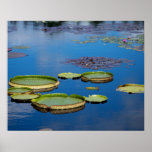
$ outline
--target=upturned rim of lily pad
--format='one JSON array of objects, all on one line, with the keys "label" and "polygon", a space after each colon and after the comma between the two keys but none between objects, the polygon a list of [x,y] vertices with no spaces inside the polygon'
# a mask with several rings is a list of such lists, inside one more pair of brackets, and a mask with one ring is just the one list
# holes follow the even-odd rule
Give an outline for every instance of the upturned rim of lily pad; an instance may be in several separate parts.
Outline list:
[{"label": "upturned rim of lily pad", "polygon": [[[118,91],[125,92],[130,94],[139,93],[144,93],[144,85],[138,84],[126,84],[122,85],[118,86],[119,87],[115,90]],[[143,87],[143,90],[137,91],[123,90],[122,88],[130,86],[131,87],[132,86],[139,87]]]},{"label": "upturned rim of lily pad", "polygon": [[[28,94],[32,93],[32,89],[25,87],[10,87],[12,88],[8,88],[8,95],[19,94]],[[22,92],[14,92],[12,91],[17,89],[20,90],[24,89],[26,91]]]},{"label": "upturned rim of lily pad", "polygon": [[[32,93],[34,94],[15,94],[11,95],[11,98],[15,101],[31,101],[31,100],[39,97],[42,95],[40,93],[36,94]],[[24,97],[26,98],[23,98]]]},{"label": "upturned rim of lily pad", "polygon": [[[57,79],[54,77],[49,76],[45,75],[24,75],[20,76],[15,76],[14,78],[10,78],[9,85],[12,87],[26,87],[32,89],[33,92],[41,92],[50,91],[58,87],[59,83],[58,79]],[[56,81],[54,82],[56,83],[52,83],[37,85],[29,85],[19,84],[11,81],[13,81],[19,79],[20,79],[24,78],[22,79],[27,78],[42,78],[52,80]]]},{"label": "upturned rim of lily pad", "polygon": [[65,114],[77,112],[83,110],[85,107],[85,105],[79,107],[67,109],[46,109],[36,106],[32,103],[32,107],[38,111],[43,112],[41,113],[46,113],[50,112],[52,114]]},{"label": "upturned rim of lily pad", "polygon": [[[85,97],[85,100],[88,102],[97,103],[101,103],[107,101],[108,99],[106,96],[94,94],[93,95],[89,95],[89,97]],[[97,98],[99,99],[96,99]]]},{"label": "upturned rim of lily pad", "polygon": [[[69,109],[80,107],[84,105],[85,105],[86,101],[85,103],[85,98],[83,96],[75,94],[72,94],[69,96],[67,94],[63,93],[51,93],[53,94],[48,94],[42,95],[38,98],[34,99],[32,99],[32,104],[41,108],[48,109],[52,109],[50,110],[54,109],[58,110]],[[74,98],[82,100],[81,101],[73,104],[56,105],[53,105],[49,106],[45,104],[40,103],[38,102],[42,99],[47,97],[51,97],[49,98],[54,97],[61,97],[65,98],[68,97]]]},{"label": "upturned rim of lily pad", "polygon": [[69,72],[65,73],[62,73],[58,74],[58,78],[65,79],[77,79],[81,77],[81,74]]},{"label": "upturned rim of lily pad", "polygon": [[[109,82],[113,80],[113,74],[109,72],[99,71],[95,71],[91,72],[86,72],[81,74],[81,77],[82,81],[87,82],[89,81],[95,83],[104,83]],[[90,79],[86,77],[86,75],[93,74],[97,74],[97,73],[101,74],[105,74],[110,75],[108,77],[100,78],[90,78]]]}]

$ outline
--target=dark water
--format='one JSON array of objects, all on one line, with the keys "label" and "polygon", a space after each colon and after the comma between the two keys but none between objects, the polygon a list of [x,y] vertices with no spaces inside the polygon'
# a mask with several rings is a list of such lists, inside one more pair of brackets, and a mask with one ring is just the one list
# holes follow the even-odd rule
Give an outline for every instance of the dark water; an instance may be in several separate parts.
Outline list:
[{"label": "dark water", "polygon": [[[84,40],[87,36],[96,35],[92,33],[76,33],[65,31],[61,31],[52,33],[41,31],[42,25],[33,24],[32,22],[20,22],[12,23],[8,22],[9,27],[13,27],[12,31],[8,33],[8,47],[19,46],[29,46],[29,49],[13,49],[14,52],[22,52],[29,55],[21,58],[8,59],[8,80],[17,75],[48,75],[56,77],[59,73],[66,72],[72,72],[81,73],[92,70],[79,67],[69,64],[62,63],[67,59],[72,58],[78,58],[84,56],[97,56],[117,58],[125,58],[130,60],[134,60],[134,64],[127,67],[124,63],[120,67],[104,70],[114,73],[114,79],[112,82],[101,84],[95,84],[88,82],[82,82],[80,79],[76,80],[60,80],[59,88],[49,92],[50,93],[56,93],[79,94],[85,96],[93,94],[101,94],[108,97],[108,101],[103,104],[93,104],[87,103],[84,109],[76,112],[65,114],[61,114],[43,113],[33,108],[30,103],[19,103],[11,102],[11,98],[8,96],[8,130],[39,130],[48,128],[52,130],[144,130],[144,94],[129,94],[116,91],[116,88],[120,85],[130,83],[144,84],[144,53],[133,50],[128,50],[123,48],[119,48],[116,44],[109,44],[105,45],[100,40],[95,43],[81,44],[76,44],[73,40]],[[100,90],[85,90],[86,86],[99,86]],[[121,32],[113,31],[109,31],[103,35],[117,35]]]}]

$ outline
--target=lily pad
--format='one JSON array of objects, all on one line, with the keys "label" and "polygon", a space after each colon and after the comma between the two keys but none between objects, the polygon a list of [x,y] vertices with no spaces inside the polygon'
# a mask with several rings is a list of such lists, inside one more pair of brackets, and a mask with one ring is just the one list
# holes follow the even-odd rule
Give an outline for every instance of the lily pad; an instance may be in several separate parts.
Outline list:
[{"label": "lily pad", "polygon": [[33,90],[34,92],[47,91],[53,90],[55,87],[56,89],[59,84],[59,81],[55,78],[50,76],[40,75],[25,75],[23,76],[15,76],[15,77],[10,79],[9,84],[10,86],[15,87],[27,87]]},{"label": "lily pad", "polygon": [[67,109],[46,109],[36,106],[33,104],[32,103],[32,107],[38,111],[42,112],[43,113],[51,112],[49,113],[54,114],[64,114],[77,112],[84,109],[85,107],[85,105],[75,108]]},{"label": "lily pad", "polygon": [[113,58],[101,57],[80,57],[82,58],[74,59],[69,59],[63,63],[67,64],[71,63],[72,64],[78,66],[82,68],[86,68],[95,70],[102,69],[110,69],[114,67],[117,67],[122,66],[120,65],[124,63],[127,64],[131,62],[133,62],[133,61],[126,59],[117,59]]},{"label": "lily pad", "polygon": [[41,95],[39,94],[14,94],[10,96],[12,97],[11,98],[14,100],[22,101],[26,101],[34,99],[39,97]]},{"label": "lily pad", "polygon": [[125,92],[132,94],[130,93],[144,93],[144,85],[136,84],[124,84],[126,85],[121,85],[115,90]]},{"label": "lily pad", "polygon": [[98,85],[97,87],[86,87],[87,90],[99,90],[99,89]]},{"label": "lily pad", "polygon": [[85,97],[85,100],[89,102],[95,102],[99,103],[107,101],[108,98],[106,96],[100,95],[90,95],[89,97]]},{"label": "lily pad", "polygon": [[96,71],[98,72],[86,72],[81,75],[82,82],[83,81],[87,82],[90,81],[94,83],[100,83],[109,82],[113,80],[113,74],[108,72],[100,71]]},{"label": "lily pad", "polygon": [[8,89],[8,93],[9,95],[16,94],[30,93],[32,93],[32,89],[24,87],[21,88],[17,87],[13,87]]},{"label": "lily pad", "polygon": [[74,73],[68,72],[69,73],[64,73],[58,74],[59,79],[60,78],[67,79],[76,79],[81,77],[81,74]]},{"label": "lily pad", "polygon": [[26,46],[15,46],[12,48],[17,49],[26,49],[30,47]]},{"label": "lily pad", "polygon": [[24,57],[28,55],[24,53],[13,52],[9,52],[8,54],[8,58],[15,58]]},{"label": "lily pad", "polygon": [[75,94],[68,96],[67,94],[61,93],[55,93],[53,94],[47,94],[43,95],[36,99],[33,99],[32,102],[35,106],[37,106],[41,108],[52,109],[68,109],[75,108],[85,105],[84,97],[83,97],[79,95],[75,95]]}]

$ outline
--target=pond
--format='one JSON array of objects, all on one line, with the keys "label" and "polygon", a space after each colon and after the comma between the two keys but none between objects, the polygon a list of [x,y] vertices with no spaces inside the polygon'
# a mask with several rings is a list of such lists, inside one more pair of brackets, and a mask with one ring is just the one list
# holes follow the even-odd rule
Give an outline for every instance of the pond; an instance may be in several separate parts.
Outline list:
[{"label": "pond", "polygon": [[[10,96],[8,96],[8,130],[17,131],[36,131],[40,130],[71,131],[97,131],[134,130],[144,130],[144,94],[129,94],[124,92],[116,91],[116,88],[120,85],[131,83],[136,84],[144,84],[144,52],[133,49],[127,49],[123,47],[118,47],[118,43],[106,43],[102,41],[102,37],[112,36],[132,39],[140,34],[144,34],[143,27],[143,22],[64,22],[31,22],[15,21],[13,22],[8,22],[8,47],[13,49],[8,53],[21,53],[26,55],[17,57],[11,56],[8,60],[8,81],[13,77],[20,75],[46,75],[58,78],[59,73],[71,72],[76,73],[82,73],[92,71],[103,71],[113,73],[113,81],[105,83],[98,83],[84,82],[79,79],[72,80],[72,79],[57,79],[61,82],[58,88],[48,92],[41,92],[41,94],[52,93],[65,93],[69,95],[74,94],[85,96],[96,94],[107,96],[108,100],[102,104],[98,104],[86,103],[84,108],[62,114],[41,111],[33,106],[29,103],[19,103],[12,101]],[[132,63],[127,63],[123,62],[117,66],[93,69],[66,62],[70,59],[79,59],[83,57],[101,57],[115,59],[124,59]],[[86,87],[97,87],[98,85],[99,89],[87,90]],[[84,43],[76,43],[81,42],[88,40],[91,36],[92,42]]]}]

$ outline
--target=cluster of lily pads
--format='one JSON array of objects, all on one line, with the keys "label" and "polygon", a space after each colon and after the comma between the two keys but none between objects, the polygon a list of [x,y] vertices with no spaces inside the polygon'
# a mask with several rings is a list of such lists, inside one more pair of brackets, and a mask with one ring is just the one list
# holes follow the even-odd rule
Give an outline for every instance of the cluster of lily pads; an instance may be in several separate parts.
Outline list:
[{"label": "cluster of lily pads", "polygon": [[127,66],[129,65],[133,65],[132,60],[124,59],[106,58],[108,57],[81,57],[77,59],[68,59],[63,63],[67,64],[71,63],[72,64],[80,67],[85,68],[96,70],[101,69],[109,69],[113,67],[118,67],[123,63],[127,64]]},{"label": "cluster of lily pads", "polygon": [[129,49],[130,49],[138,51],[144,51],[144,34],[139,34],[141,35],[137,35],[134,37],[128,36],[130,37],[125,37],[109,36],[104,36],[96,35],[88,37],[87,38],[87,39],[82,41],[78,40],[72,40],[76,43],[81,44],[94,43],[101,40],[103,43],[104,41],[104,45],[106,45],[106,43],[114,43],[119,45],[117,46],[122,48]]},{"label": "cluster of lily pads", "polygon": [[8,58],[17,58],[27,56],[27,54],[20,52],[12,52],[14,48],[15,49],[27,49],[30,47],[26,46],[15,46],[11,48],[8,48]]},{"label": "cluster of lily pads", "polygon": [[[16,77],[10,79],[9,83],[10,87],[8,90],[8,95],[11,95],[12,101],[19,102],[31,102],[33,107],[34,107],[38,110],[44,112],[50,111],[53,113],[66,113],[78,111],[84,108],[86,102],[99,103],[105,102],[108,98],[106,96],[93,94],[95,95],[90,95],[87,97],[75,94],[69,95],[68,95],[64,93],[58,93],[46,94],[42,95],[39,93],[35,93],[38,92],[43,92],[52,90],[57,88],[59,84],[59,80],[55,78],[50,76],[38,75],[26,75],[24,76],[14,76]],[[68,72],[69,73],[64,73],[58,74],[59,79],[60,78],[67,79],[76,79],[81,78],[81,80],[87,82],[87,81],[91,81],[93,83],[98,83],[109,82],[113,80],[113,74],[108,72],[98,71],[96,72],[87,72],[80,74]],[[122,85],[117,88],[118,91],[121,91],[131,93],[143,93],[144,91],[144,85],[130,84],[125,84],[127,85]],[[88,87],[85,89],[95,89],[95,87]],[[98,86],[97,89],[99,89]]]}]

